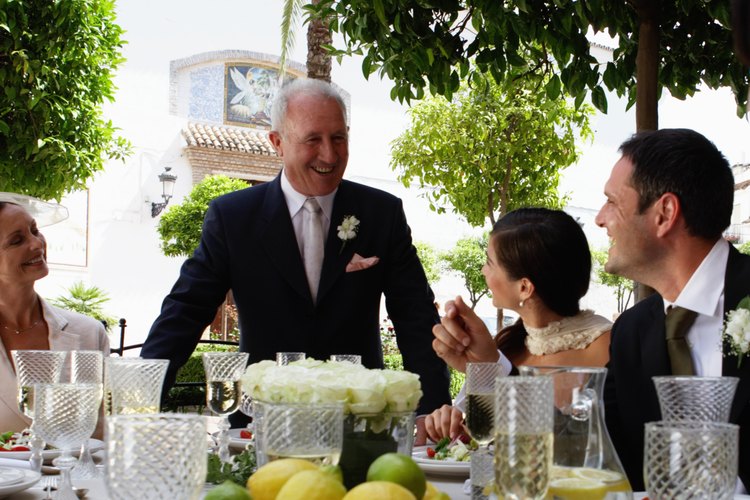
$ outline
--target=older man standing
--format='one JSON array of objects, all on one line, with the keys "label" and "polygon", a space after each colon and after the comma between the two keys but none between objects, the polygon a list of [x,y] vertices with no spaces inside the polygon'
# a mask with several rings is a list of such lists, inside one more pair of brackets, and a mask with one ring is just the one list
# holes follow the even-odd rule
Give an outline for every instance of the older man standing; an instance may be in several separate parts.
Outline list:
[{"label": "older man standing", "polygon": [[427,413],[450,401],[448,368],[431,350],[431,327],[439,321],[433,295],[413,245],[401,201],[391,194],[342,179],[348,162],[348,130],[345,105],[337,91],[327,83],[300,78],[281,89],[272,109],[272,130],[268,136],[285,166],[274,181],[222,196],[212,202],[205,217],[201,241],[193,256],[184,263],[175,286],[166,298],[142,350],[143,357],[171,359],[166,386],[172,385],[177,369],[184,364],[230,288],[238,308],[241,336],[239,349],[249,353],[251,362],[273,358],[278,351],[299,351],[318,359],[327,359],[331,353],[361,354],[363,364],[371,368],[383,367],[379,330],[380,301],[383,294],[404,360],[404,368],[420,375],[424,394],[418,412]]},{"label": "older man standing", "polygon": [[[733,208],[734,181],[728,162],[712,143],[699,133],[684,129],[666,129],[635,134],[620,147],[622,157],[614,166],[604,189],[607,200],[597,216],[596,223],[606,229],[611,241],[605,270],[646,284],[658,292],[623,313],[614,324],[611,338],[609,371],[605,393],[607,426],[634,490],[643,490],[643,453],[644,423],[661,419],[652,377],[657,375],[690,374],[709,376],[727,375],[741,377],[729,420],[740,425],[740,478],[746,486],[750,484],[750,359],[738,366],[738,359],[722,336],[723,319],[750,291],[750,257],[741,254],[721,236],[728,226]],[[681,328],[672,326],[679,315],[684,323]]]}]

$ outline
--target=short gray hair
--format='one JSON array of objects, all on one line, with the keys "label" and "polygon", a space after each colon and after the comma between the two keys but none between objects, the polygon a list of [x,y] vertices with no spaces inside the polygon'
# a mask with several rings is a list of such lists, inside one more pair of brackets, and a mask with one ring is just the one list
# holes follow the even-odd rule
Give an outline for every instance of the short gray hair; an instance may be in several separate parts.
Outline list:
[{"label": "short gray hair", "polygon": [[277,93],[271,109],[271,130],[279,132],[283,132],[283,127],[289,100],[296,95],[303,94],[326,98],[335,99],[338,103],[346,121],[347,111],[346,104],[338,91],[330,84],[322,80],[307,78],[296,78],[283,86]]}]

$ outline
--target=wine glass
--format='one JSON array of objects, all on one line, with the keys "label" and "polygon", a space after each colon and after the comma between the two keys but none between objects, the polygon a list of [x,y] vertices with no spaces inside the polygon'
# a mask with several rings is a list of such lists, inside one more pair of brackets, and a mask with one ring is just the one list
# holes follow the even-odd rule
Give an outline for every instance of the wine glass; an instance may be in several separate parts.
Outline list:
[{"label": "wine glass", "polygon": [[289,365],[290,363],[306,359],[306,354],[303,352],[276,352],[276,362],[278,366],[282,366]]},{"label": "wine glass", "polygon": [[474,457],[481,455],[480,462],[490,454],[489,445],[493,440],[495,397],[495,380],[502,372],[498,363],[466,363],[466,410],[464,424],[470,435],[480,446],[473,454]]},{"label": "wine glass", "polygon": [[330,357],[330,361],[337,362],[348,362],[354,364],[361,364],[361,356],[353,354],[331,354]]},{"label": "wine glass", "polygon": [[105,364],[104,382],[105,402],[105,411],[107,415],[159,413],[159,410],[163,383],[169,363],[167,359],[146,359],[134,357],[107,357]]},{"label": "wine glass", "polygon": [[218,441],[219,445],[218,456],[222,462],[230,462],[229,443],[229,422],[227,416],[237,410],[240,404],[241,396],[241,388],[240,379],[247,365],[248,353],[240,352],[212,352],[203,353],[202,357],[206,378],[207,389],[206,394],[207,405],[210,410],[221,417],[219,424],[219,436]]},{"label": "wine glass", "polygon": [[76,500],[77,498],[72,488],[70,471],[77,461],[71,454],[71,450],[82,445],[95,430],[102,398],[102,384],[56,383],[58,384],[36,384],[35,389],[35,412],[34,421],[36,429],[42,439],[60,449],[62,453],[52,461],[61,471],[61,479],[58,485],[57,500]]},{"label": "wine glass", "polygon": [[[101,384],[103,381],[103,355],[101,351],[71,351],[71,365],[70,382],[75,383],[86,383]],[[82,445],[78,462],[71,472],[71,477],[77,479],[91,479],[101,476],[97,470],[89,449],[88,439]]]},{"label": "wine glass", "polygon": [[20,411],[32,420],[29,439],[30,449],[30,470],[40,472],[43,460],[42,454],[45,444],[36,433],[34,414],[34,385],[40,383],[55,383],[60,381],[61,376],[67,353],[63,351],[37,350],[13,350],[11,353],[15,367],[18,388],[17,399]]}]

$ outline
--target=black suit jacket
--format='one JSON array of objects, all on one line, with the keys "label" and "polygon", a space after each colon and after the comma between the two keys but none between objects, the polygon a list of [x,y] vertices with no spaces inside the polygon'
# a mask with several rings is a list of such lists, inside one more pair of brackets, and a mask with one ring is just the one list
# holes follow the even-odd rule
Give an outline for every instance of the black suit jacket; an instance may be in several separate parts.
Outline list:
[{"label": "black suit jacket", "polygon": [[[652,376],[671,375],[671,369],[666,346],[664,304],[661,295],[654,294],[623,313],[614,324],[612,329],[607,381],[605,391],[606,422],[614,444],[634,490],[643,490],[644,423],[662,419]],[[739,369],[737,365],[738,358],[733,355],[724,355],[721,375],[740,377],[729,421],[740,425],[740,456],[739,475],[745,486],[750,488],[750,359],[744,359]],[[724,280],[724,312],[735,309],[740,300],[750,293],[750,257],[741,254],[731,246]],[[724,352],[729,353],[728,347],[724,344]]]},{"label": "black suit jacket", "polygon": [[[326,359],[333,353],[360,354],[364,365],[370,368],[383,368],[383,361],[379,330],[380,296],[385,295],[387,309],[394,326],[405,369],[420,375],[424,395],[418,411],[428,412],[450,402],[448,369],[432,350],[432,326],[439,321],[432,293],[413,245],[401,201],[386,192],[343,180],[335,197],[318,294],[317,303],[313,303],[289,212],[277,177],[274,181],[225,195],[212,201],[205,217],[201,241],[193,256],[183,264],[179,278],[163,303],[161,313],[153,325],[142,350],[142,357],[171,359],[165,387],[172,386],[177,370],[189,358],[205,328],[213,319],[228,290],[232,290],[239,316],[241,350],[249,353],[250,363],[273,358],[278,351],[300,351],[315,359]],[[350,214],[360,219],[358,234],[343,246],[335,228]],[[364,257],[378,256],[379,264],[365,270],[350,272],[344,271],[355,252]]]}]

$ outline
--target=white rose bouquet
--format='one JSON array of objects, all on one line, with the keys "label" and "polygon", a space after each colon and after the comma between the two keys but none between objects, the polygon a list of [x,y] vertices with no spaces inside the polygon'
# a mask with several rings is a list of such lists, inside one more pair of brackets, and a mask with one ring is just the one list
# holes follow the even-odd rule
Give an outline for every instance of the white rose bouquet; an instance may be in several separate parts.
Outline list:
[{"label": "white rose bouquet", "polygon": [[750,350],[750,295],[740,301],[737,308],[728,312],[724,326],[723,339],[730,345],[730,352],[738,357],[738,367],[740,366],[743,358]]},{"label": "white rose bouquet", "polygon": [[415,410],[422,395],[421,386],[418,375],[409,372],[383,369],[367,369],[361,365],[344,362],[325,362],[309,358],[279,367],[274,361],[263,361],[249,365],[241,380],[243,389],[251,398],[273,403],[331,402],[344,401],[346,414],[370,414],[386,412],[407,412]]}]

